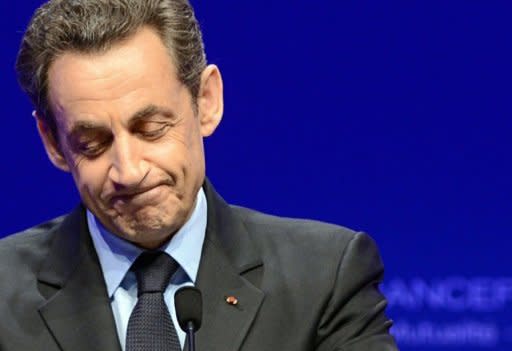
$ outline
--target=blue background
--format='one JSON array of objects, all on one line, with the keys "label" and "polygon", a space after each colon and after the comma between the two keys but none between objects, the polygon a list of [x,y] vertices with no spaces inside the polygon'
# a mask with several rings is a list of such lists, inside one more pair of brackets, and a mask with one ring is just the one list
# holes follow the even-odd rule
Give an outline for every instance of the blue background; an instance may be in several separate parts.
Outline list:
[{"label": "blue background", "polygon": [[[215,187],[228,201],[275,214],[324,220],[369,232],[376,239],[387,267],[384,288],[390,301],[389,315],[397,322],[393,330],[402,350],[512,350],[511,209],[511,145],[512,41],[511,6],[508,1],[265,1],[195,1],[194,5],[203,29],[209,61],[220,66],[224,76],[226,109],[223,122],[215,135],[206,141],[207,172]],[[2,2],[0,6],[2,136],[0,142],[2,168],[0,174],[2,226],[0,236],[12,233],[58,215],[74,207],[78,200],[71,178],[51,167],[44,153],[31,116],[31,106],[16,84],[13,65],[21,36],[32,12],[42,1],[30,0]]]}]

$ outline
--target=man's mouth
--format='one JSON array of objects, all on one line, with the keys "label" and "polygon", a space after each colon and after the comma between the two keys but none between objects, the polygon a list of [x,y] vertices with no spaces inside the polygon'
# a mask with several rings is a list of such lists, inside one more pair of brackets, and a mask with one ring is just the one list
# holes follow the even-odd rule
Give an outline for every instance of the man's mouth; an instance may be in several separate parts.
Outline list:
[{"label": "man's mouth", "polygon": [[132,205],[139,206],[156,201],[160,198],[164,189],[165,185],[159,183],[158,185],[134,189],[124,190],[119,191],[114,194],[111,197],[109,202],[114,206],[117,205]]}]

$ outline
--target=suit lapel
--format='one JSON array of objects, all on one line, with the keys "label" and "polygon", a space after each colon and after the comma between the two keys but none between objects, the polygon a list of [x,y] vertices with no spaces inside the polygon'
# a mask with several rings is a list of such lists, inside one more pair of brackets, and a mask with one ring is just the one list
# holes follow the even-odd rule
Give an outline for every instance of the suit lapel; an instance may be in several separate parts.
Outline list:
[{"label": "suit lapel", "polygon": [[92,350],[115,351],[120,350],[119,342],[111,309],[101,270],[87,227],[84,208],[79,208],[67,217],[57,230],[49,255],[38,276],[39,289],[45,295],[47,301],[41,305],[39,311],[51,333],[63,351],[88,351]]},{"label": "suit lapel", "polygon": [[[197,285],[203,293],[203,321],[201,329],[197,332],[197,348],[201,350],[220,351],[235,351],[239,349],[246,335],[249,331],[265,295],[255,284],[255,279],[249,279],[261,276],[263,268],[261,260],[241,220],[233,214],[232,210],[214,191],[207,181],[204,187],[208,202],[208,224],[197,281]],[[229,296],[234,296],[238,301],[237,305],[228,304],[225,299]]]}]

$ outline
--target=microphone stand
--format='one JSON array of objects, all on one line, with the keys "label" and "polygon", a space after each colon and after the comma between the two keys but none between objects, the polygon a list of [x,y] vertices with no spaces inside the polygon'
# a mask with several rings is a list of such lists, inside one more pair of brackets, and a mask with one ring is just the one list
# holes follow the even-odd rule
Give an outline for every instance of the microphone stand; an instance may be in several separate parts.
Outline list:
[{"label": "microphone stand", "polygon": [[188,344],[188,351],[195,351],[195,327],[193,322],[191,321],[190,320],[187,324],[187,331],[186,329]]}]

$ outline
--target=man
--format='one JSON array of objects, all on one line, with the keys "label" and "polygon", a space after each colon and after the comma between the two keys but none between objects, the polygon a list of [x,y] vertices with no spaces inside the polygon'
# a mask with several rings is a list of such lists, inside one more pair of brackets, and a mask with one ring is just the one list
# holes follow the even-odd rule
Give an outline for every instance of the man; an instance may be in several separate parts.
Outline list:
[{"label": "man", "polygon": [[[155,350],[159,342],[165,350],[173,341],[183,348],[186,336],[177,325],[173,296],[179,286],[195,284],[203,293],[203,325],[197,334],[197,350],[294,350],[397,350],[388,330],[391,323],[384,314],[386,303],[378,288],[384,270],[375,246],[370,237],[341,227],[309,221],[276,218],[247,209],[228,206],[205,178],[203,138],[213,134],[223,114],[222,78],[218,67],[206,64],[200,30],[188,0],[52,0],[37,10],[24,36],[17,62],[20,84],[34,102],[37,127],[51,162],[58,168],[72,174],[83,203],[71,213],[3,240],[0,245],[0,298],[0,350]],[[170,318],[169,333],[138,322],[146,292],[138,263],[155,254],[173,262],[177,269],[161,292],[149,291],[161,299],[164,311],[155,319]]]}]

